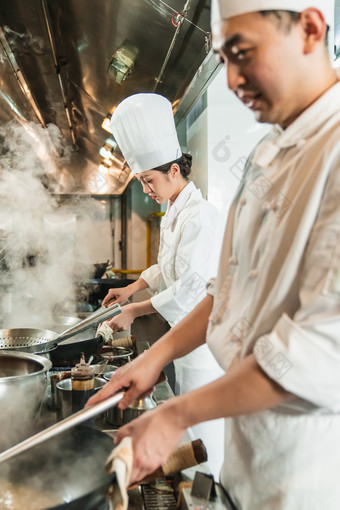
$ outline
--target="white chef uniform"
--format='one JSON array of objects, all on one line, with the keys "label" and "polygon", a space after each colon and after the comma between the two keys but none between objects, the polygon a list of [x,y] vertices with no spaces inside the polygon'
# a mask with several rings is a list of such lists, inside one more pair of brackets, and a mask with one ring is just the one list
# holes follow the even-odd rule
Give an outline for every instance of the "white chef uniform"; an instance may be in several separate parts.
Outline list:
[{"label": "white chef uniform", "polygon": [[[200,192],[191,181],[179,195],[172,206],[168,205],[167,211],[161,222],[160,245],[157,263],[143,272],[140,276],[147,282],[150,291],[154,294],[151,300],[153,306],[168,322],[172,326],[181,321],[206,295],[206,283],[211,276],[216,276],[223,233],[220,215],[213,205],[203,199]],[[178,393],[182,393],[205,383],[205,378],[212,379],[208,374],[208,370],[216,370],[216,362],[207,346],[203,345],[183,358],[175,361],[176,371],[176,382]],[[183,368],[186,374],[181,374]],[[193,370],[192,375],[187,370]]]},{"label": "white chef uniform", "polygon": [[[168,322],[172,326],[181,321],[206,295],[206,283],[210,277],[216,276],[222,237],[222,221],[214,207],[202,198],[201,193],[191,181],[181,192],[171,207],[169,205],[166,213],[162,220],[158,262],[140,275],[147,282],[150,291],[154,294],[151,300],[153,306]],[[176,377],[176,393],[180,394],[197,388],[212,381],[223,374],[207,345],[203,345],[187,355],[174,361]],[[223,460],[223,450],[220,443],[223,439],[223,420],[214,421],[193,427],[194,436],[203,440],[207,448],[209,465],[213,473],[217,476]]]},{"label": "white chef uniform", "polygon": [[215,298],[208,328],[208,343],[224,371],[252,352],[265,372],[282,387],[296,395],[294,401],[270,410],[226,420],[225,447],[225,461],[220,478],[240,510],[340,510],[340,192],[340,83],[336,83],[284,131],[276,125],[250,157],[238,192],[230,210],[217,280],[207,289]]},{"label": "white chef uniform", "polygon": [[[195,186],[193,182],[189,182],[180,193],[172,205],[168,204],[167,212],[161,221],[160,244],[157,264],[153,265],[141,274],[141,278],[145,280],[153,296],[151,300],[152,305],[168,322],[171,327],[181,321],[206,295],[206,284],[209,278],[216,275],[223,234],[223,221],[215,207],[202,198],[201,192]],[[166,98],[157,94],[142,94],[131,95],[119,105],[112,116],[111,129],[127,162],[134,173],[140,173],[177,159],[182,155],[174,123],[171,104]],[[175,362],[176,382],[176,393],[183,393],[208,383],[217,378],[223,373],[206,344]],[[223,459],[223,420],[215,420],[208,423],[198,425],[192,429],[196,438],[201,438],[207,447],[209,466],[214,474],[218,475]]]}]

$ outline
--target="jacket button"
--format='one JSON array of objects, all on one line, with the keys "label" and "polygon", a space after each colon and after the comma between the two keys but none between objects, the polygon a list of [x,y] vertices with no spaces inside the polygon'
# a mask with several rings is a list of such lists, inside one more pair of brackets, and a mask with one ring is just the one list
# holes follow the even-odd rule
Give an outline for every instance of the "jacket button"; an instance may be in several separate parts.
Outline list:
[{"label": "jacket button", "polygon": [[275,209],[275,205],[274,202],[265,202],[262,208],[264,212],[268,212]]},{"label": "jacket button", "polygon": [[229,265],[236,266],[238,265],[238,261],[236,257],[233,256],[229,258]]},{"label": "jacket button", "polygon": [[249,278],[253,280],[257,278],[258,274],[258,271],[255,269],[253,269],[249,274]]},{"label": "jacket button", "polygon": [[244,197],[240,199],[239,203],[242,207],[245,206],[247,201],[246,202],[246,197],[245,199]]}]

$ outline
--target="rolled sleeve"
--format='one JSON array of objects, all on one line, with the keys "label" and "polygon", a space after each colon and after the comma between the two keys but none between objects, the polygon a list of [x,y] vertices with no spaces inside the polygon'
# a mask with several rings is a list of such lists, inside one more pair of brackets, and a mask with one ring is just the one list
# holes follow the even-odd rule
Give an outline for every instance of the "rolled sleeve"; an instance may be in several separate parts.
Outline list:
[{"label": "rolled sleeve", "polygon": [[215,293],[216,277],[212,278],[210,278],[207,283],[206,288],[207,295],[210,295],[214,297]]},{"label": "rolled sleeve", "polygon": [[155,292],[164,285],[164,282],[161,269],[159,265],[157,264],[153,264],[155,265],[151,266],[147,269],[141,273],[140,277],[148,284],[149,288],[152,292]]},{"label": "rolled sleeve", "polygon": [[318,406],[336,411],[340,411],[340,341],[335,342],[331,333],[333,329],[340,330],[340,320],[321,323],[317,328],[300,326],[288,317],[284,315],[277,324],[274,331],[269,335],[262,337],[256,342],[253,353],[257,361],[266,374],[286,390]]}]

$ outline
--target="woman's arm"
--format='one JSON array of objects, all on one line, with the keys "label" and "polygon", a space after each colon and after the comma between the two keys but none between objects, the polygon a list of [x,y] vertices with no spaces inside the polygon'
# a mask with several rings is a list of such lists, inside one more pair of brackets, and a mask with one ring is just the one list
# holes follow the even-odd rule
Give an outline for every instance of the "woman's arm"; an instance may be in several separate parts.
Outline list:
[{"label": "woman's arm", "polygon": [[145,315],[150,315],[156,312],[150,300],[140,302],[136,303],[132,303],[124,306],[121,313],[107,322],[114,332],[126,330],[130,327],[135,318]]},{"label": "woman's arm", "polygon": [[104,299],[102,303],[103,306],[108,306],[112,304],[117,303],[121,304],[128,300],[131,295],[138,291],[148,288],[148,284],[141,278],[140,278],[134,282],[126,287],[114,288],[110,289]]},{"label": "woman's arm", "polygon": [[174,359],[181,357],[190,352],[197,347],[205,342],[208,320],[212,307],[213,300],[212,296],[207,296],[194,310],[177,325],[169,331],[140,356],[116,371],[110,382],[105,385],[103,389],[90,399],[89,404],[97,402],[113,394],[125,386],[129,388],[118,406],[123,409],[127,407],[142,394],[151,389],[156,382],[160,373],[164,367]]}]

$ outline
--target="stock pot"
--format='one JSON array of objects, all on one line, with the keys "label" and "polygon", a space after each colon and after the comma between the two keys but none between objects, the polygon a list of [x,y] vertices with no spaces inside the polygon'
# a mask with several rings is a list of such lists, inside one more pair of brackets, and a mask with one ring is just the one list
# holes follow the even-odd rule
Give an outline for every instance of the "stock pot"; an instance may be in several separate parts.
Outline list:
[{"label": "stock pot", "polygon": [[2,451],[20,440],[27,435],[27,427],[32,420],[39,411],[45,392],[48,383],[47,374],[52,365],[51,361],[43,357],[31,353],[7,351],[0,351],[0,404],[1,408],[0,419],[0,451]]}]

